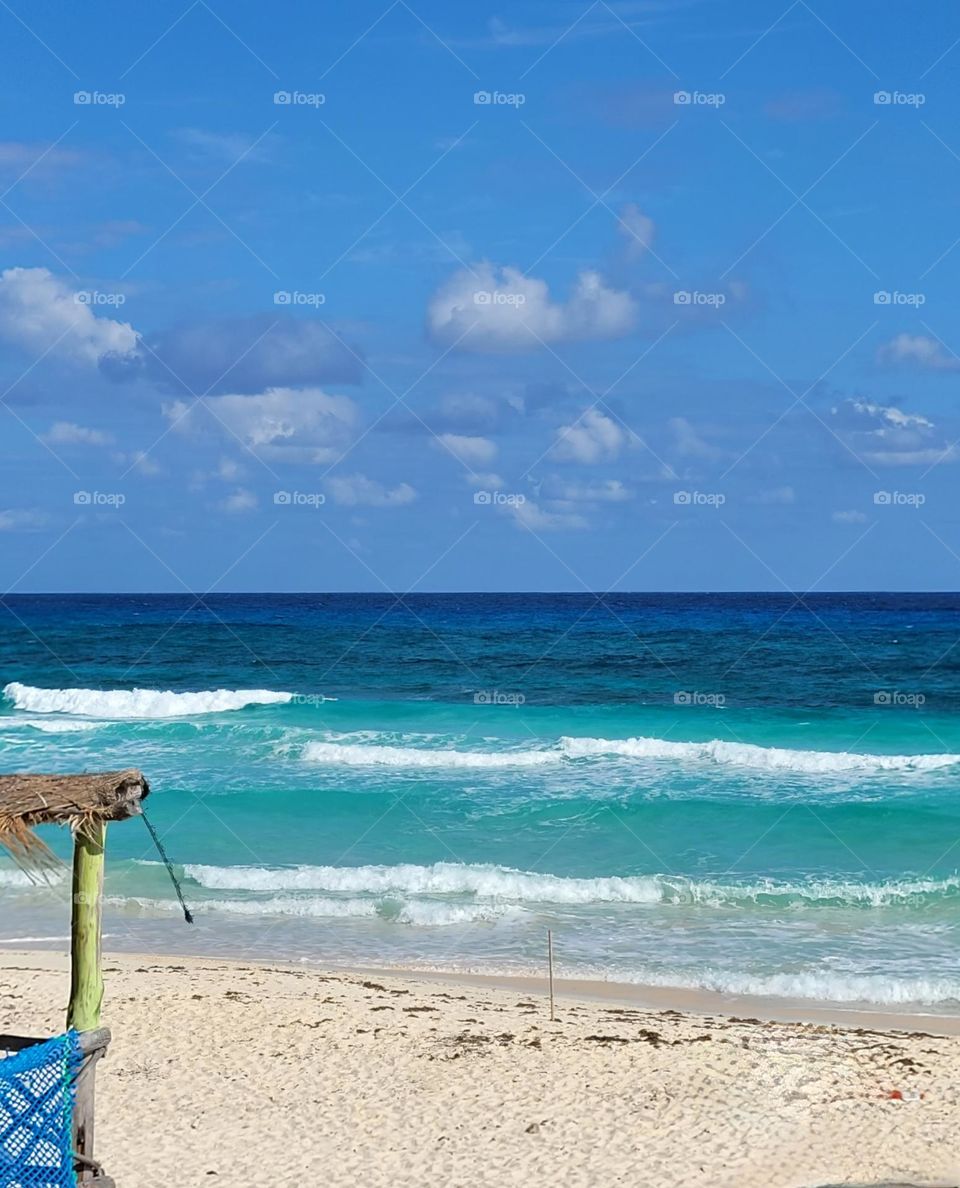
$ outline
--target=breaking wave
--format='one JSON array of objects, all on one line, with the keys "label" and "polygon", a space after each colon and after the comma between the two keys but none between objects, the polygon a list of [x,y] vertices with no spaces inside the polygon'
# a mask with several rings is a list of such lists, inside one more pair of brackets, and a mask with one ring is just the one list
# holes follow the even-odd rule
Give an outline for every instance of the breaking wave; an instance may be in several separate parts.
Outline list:
[{"label": "breaking wave", "polygon": [[895,755],[787,749],[713,739],[705,742],[680,742],[657,738],[640,737],[621,739],[562,737],[556,744],[532,749],[466,750],[320,741],[307,742],[301,754],[306,762],[363,767],[474,769],[536,767],[563,762],[604,758],[705,763],[807,774],[863,774],[929,772],[960,764],[960,755],[947,753]]},{"label": "breaking wave", "polygon": [[[494,921],[507,917],[524,915],[523,909],[501,904],[452,904],[427,900],[400,901],[352,898],[314,897],[283,895],[262,899],[213,899],[192,904],[197,914],[222,913],[249,916],[271,916],[328,918],[380,918],[387,922],[413,926],[431,927]],[[126,911],[180,912],[176,901],[137,897],[108,897],[106,903]]]},{"label": "breaking wave", "polygon": [[891,1007],[946,1004],[960,1001],[960,981],[935,977],[892,977],[882,974],[856,974],[812,969],[793,973],[753,975],[704,970],[692,976],[687,972],[644,971],[617,973],[614,980],[643,985],[711,991],[726,994],[813,1000],[823,1003],[859,1004]]},{"label": "breaking wave", "polygon": [[665,875],[613,876],[590,878],[563,877],[490,865],[438,863],[429,866],[406,864],[391,866],[304,866],[282,867],[185,865],[184,874],[206,889],[268,893],[313,891],[358,895],[469,895],[479,899],[520,904],[699,904],[718,907],[751,904],[773,907],[857,907],[922,906],[945,899],[960,898],[960,875],[944,879],[902,879],[874,882],[821,878],[798,881],[759,879],[737,883]]},{"label": "breaking wave", "polygon": [[395,746],[351,744],[313,741],[306,744],[301,756],[308,762],[353,766],[386,766],[396,768],[498,768],[539,766],[554,763],[563,757],[559,752],[546,750],[460,751],[449,749],[410,748]]},{"label": "breaking wave", "polygon": [[656,738],[633,738],[622,740],[565,737],[559,741],[563,755],[573,759],[606,756],[616,756],[633,759],[656,759],[697,760],[721,764],[816,774],[841,773],[919,772],[935,770],[960,764],[960,755],[945,753],[910,755],[890,755],[847,752],[830,752],[769,747],[716,739],[704,742],[677,742]]},{"label": "breaking wave", "polygon": [[59,689],[45,689],[12,682],[3,687],[3,695],[15,708],[36,713],[65,713],[97,718],[124,719],[176,718],[197,714],[215,713],[240,709],[253,705],[264,705],[290,702],[295,694],[265,690],[210,690],[177,693],[172,691],[137,688],[129,690],[102,690],[75,688]]}]

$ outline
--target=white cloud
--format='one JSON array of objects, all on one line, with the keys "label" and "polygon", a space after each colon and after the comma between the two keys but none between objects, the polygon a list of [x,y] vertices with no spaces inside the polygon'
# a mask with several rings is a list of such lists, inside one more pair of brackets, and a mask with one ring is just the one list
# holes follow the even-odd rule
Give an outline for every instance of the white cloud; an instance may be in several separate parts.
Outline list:
[{"label": "white cloud", "polygon": [[[877,418],[898,429],[914,428],[923,429],[931,429],[935,427],[933,422],[923,416],[905,413],[901,410],[893,406],[884,406],[866,401],[852,401],[852,409],[858,413]],[[885,431],[881,428],[875,432],[881,434]]]},{"label": "white cloud", "polygon": [[415,489],[406,482],[401,483],[391,490],[359,473],[349,476],[328,479],[328,485],[335,502],[347,506],[393,507],[411,503],[417,496]]},{"label": "white cloud", "polygon": [[219,503],[219,507],[226,512],[233,514],[242,514],[256,509],[258,502],[257,496],[252,491],[243,488],[239,488]]},{"label": "white cloud", "polygon": [[943,463],[952,463],[960,460],[960,452],[954,444],[938,447],[932,447],[923,449],[878,451],[866,452],[863,456],[865,460],[873,464],[884,466],[903,466],[916,465],[931,466]]},{"label": "white cloud", "polygon": [[517,523],[533,531],[555,531],[575,529],[583,529],[589,526],[586,518],[581,514],[564,510],[555,511],[549,510],[530,500],[521,503],[506,507]]},{"label": "white cloud", "polygon": [[244,473],[244,469],[239,462],[234,459],[227,457],[222,457],[216,469],[211,476],[226,482],[233,482],[238,480]]},{"label": "white cloud", "polygon": [[570,503],[607,503],[628,501],[633,498],[633,493],[620,480],[610,479],[601,481],[592,481],[584,483],[572,483],[546,484],[545,494],[549,494],[550,500],[558,500]]},{"label": "white cloud", "polygon": [[837,510],[832,513],[832,519],[837,523],[857,524],[866,522],[867,516],[862,512],[858,510]]},{"label": "white cloud", "polygon": [[468,473],[463,476],[467,484],[479,488],[493,490],[498,490],[504,487],[505,483],[504,479],[498,474],[494,472],[486,472],[482,473]]},{"label": "white cloud", "polygon": [[906,413],[894,406],[886,406],[863,400],[850,400],[832,409],[833,416],[837,417],[850,448],[868,464],[885,467],[904,466],[929,466],[960,461],[960,450],[937,431],[935,423],[923,415]]},{"label": "white cloud", "polygon": [[162,473],[162,467],[144,450],[135,450],[127,453],[118,452],[113,455],[115,461],[126,468],[136,470],[143,476],[153,477]]},{"label": "white cloud", "polygon": [[32,179],[39,177],[49,178],[50,174],[83,164],[86,159],[83,153],[58,145],[13,141],[2,141],[0,145],[0,169],[26,175],[28,171]]},{"label": "white cloud", "polygon": [[655,227],[653,220],[642,213],[636,204],[628,203],[621,208],[619,215],[618,230],[625,240],[625,250],[628,258],[635,259],[643,255],[653,242]]},{"label": "white cloud", "polygon": [[77,300],[77,293],[45,268],[10,268],[0,273],[0,336],[28,350],[40,353],[47,352],[88,364],[96,364],[109,355],[129,356],[136,353],[139,337],[130,324],[94,314],[92,306]]},{"label": "white cloud", "polygon": [[[256,395],[273,388],[312,389],[328,384],[359,383],[363,373],[362,352],[339,338],[323,322],[281,312],[284,307],[275,307],[272,312],[252,316],[186,320],[155,336],[137,356],[138,370],[159,386],[178,395],[198,393]],[[118,369],[117,378],[124,379],[132,369]]]},{"label": "white cloud", "polygon": [[[221,428],[244,443],[255,454],[294,461],[325,463],[337,460],[357,415],[356,406],[350,398],[328,394],[317,388],[270,388],[258,395],[231,394],[207,398],[204,403]],[[164,413],[179,432],[192,432],[198,427],[199,407],[178,399],[163,406]]]},{"label": "white cloud", "polygon": [[596,271],[579,272],[568,300],[564,303],[552,300],[546,281],[524,275],[518,268],[507,266],[500,268],[484,261],[472,271],[463,269],[455,273],[431,298],[427,312],[427,328],[432,338],[444,344],[457,344],[458,349],[493,353],[535,349],[543,343],[621,337],[634,329],[637,313],[636,303],[628,293],[609,288]]},{"label": "white cloud", "polygon": [[193,473],[190,486],[190,490],[201,490],[209,481],[213,480],[228,484],[238,484],[247,474],[246,468],[233,458],[223,456],[215,468],[208,470],[198,470]]},{"label": "white cloud", "polygon": [[0,532],[26,532],[39,530],[49,522],[49,516],[44,512],[38,509],[8,509],[0,511]]},{"label": "white cloud", "polygon": [[[444,426],[450,430],[472,432],[492,428],[497,422],[503,411],[497,400],[470,392],[446,393],[441,398],[439,404],[440,417]],[[510,398],[508,394],[499,398],[505,403],[509,404]]]},{"label": "white cloud", "polygon": [[704,438],[694,425],[685,418],[672,418],[669,422],[669,426],[675,437],[677,450],[681,456],[688,457],[713,458],[721,456],[723,452]]},{"label": "white cloud", "polygon": [[960,369],[960,358],[950,354],[938,340],[928,336],[901,333],[880,347],[878,354],[880,361],[894,364],[901,363],[913,364],[927,370],[951,371]]},{"label": "white cloud", "polygon": [[270,135],[257,137],[241,133],[217,133],[197,128],[181,128],[173,133],[174,138],[196,155],[216,157],[228,162],[255,161],[264,159],[267,155],[266,151],[271,139]]},{"label": "white cloud", "polygon": [[558,460],[579,462],[591,464],[616,458],[625,446],[638,440],[635,436],[596,408],[589,408],[578,420],[557,430],[557,439],[552,449],[552,456]]},{"label": "white cloud", "polygon": [[495,443],[488,439],[481,436],[468,436],[449,433],[444,433],[437,436],[436,441],[438,448],[444,449],[455,455],[458,459],[468,465],[477,464],[488,464],[493,461],[497,453],[497,447]]},{"label": "white cloud", "polygon": [[41,435],[41,440],[50,445],[78,445],[103,446],[111,444],[114,439],[111,434],[98,430],[84,427],[74,423],[65,421],[58,421],[53,424],[47,432]]}]

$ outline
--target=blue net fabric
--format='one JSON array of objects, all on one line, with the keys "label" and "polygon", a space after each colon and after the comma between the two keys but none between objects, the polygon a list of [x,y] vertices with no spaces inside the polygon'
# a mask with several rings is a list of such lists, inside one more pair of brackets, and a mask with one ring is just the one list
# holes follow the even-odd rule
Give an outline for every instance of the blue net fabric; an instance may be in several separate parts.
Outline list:
[{"label": "blue net fabric", "polygon": [[75,1079],[82,1063],[77,1031],[72,1032],[33,1046],[0,1060],[0,1187],[11,1188],[71,1188],[76,1184],[72,1154],[72,1117]]}]

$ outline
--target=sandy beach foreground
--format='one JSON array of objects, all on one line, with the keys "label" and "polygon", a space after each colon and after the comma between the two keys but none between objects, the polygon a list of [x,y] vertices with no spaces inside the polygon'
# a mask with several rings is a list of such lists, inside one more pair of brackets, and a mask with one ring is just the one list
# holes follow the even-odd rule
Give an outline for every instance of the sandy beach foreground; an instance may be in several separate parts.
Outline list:
[{"label": "sandy beach foreground", "polygon": [[[483,1185],[628,1185],[656,1188],[783,1188],[881,1182],[952,1185],[960,1182],[960,1037],[881,1029],[867,1020],[845,1027],[690,1013],[628,1003],[622,993],[604,1000],[562,995],[552,1024],[543,995],[520,986],[410,975],[319,972],[218,960],[109,956],[104,1018],[115,1038],[98,1078],[97,1153],[121,1188],[223,1184],[364,1186]],[[41,1035],[59,1031],[68,986],[67,961],[57,953],[3,953],[0,964],[4,1030]]]}]

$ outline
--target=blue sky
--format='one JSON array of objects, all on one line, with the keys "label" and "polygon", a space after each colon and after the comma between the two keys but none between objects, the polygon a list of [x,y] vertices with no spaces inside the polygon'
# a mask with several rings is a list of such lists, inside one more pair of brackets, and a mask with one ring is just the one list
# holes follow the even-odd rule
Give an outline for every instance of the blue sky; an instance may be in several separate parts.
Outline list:
[{"label": "blue sky", "polygon": [[293,3],[9,4],[0,9],[9,63],[2,82],[6,140],[0,142],[1,580],[5,590],[955,589],[960,588],[958,242],[960,14],[948,5],[926,7],[922,24],[908,4],[699,2],[318,5]]}]

